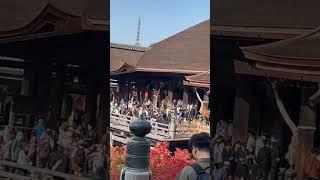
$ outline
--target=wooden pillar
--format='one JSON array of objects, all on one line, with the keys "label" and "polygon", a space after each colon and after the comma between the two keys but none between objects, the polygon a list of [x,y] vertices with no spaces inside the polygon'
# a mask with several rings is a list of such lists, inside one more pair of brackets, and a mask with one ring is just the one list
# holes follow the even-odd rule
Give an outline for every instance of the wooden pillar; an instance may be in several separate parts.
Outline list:
[{"label": "wooden pillar", "polygon": [[130,88],[131,84],[130,79],[127,79],[126,82],[125,90],[125,94],[124,98],[125,100],[129,99]]},{"label": "wooden pillar", "polygon": [[[98,138],[98,142],[102,142],[103,139],[102,138],[103,136],[106,132],[108,125],[111,122],[107,122],[108,119],[110,119],[110,114],[108,117],[108,113],[107,110],[111,108],[108,108],[109,102],[108,104],[107,95],[107,90],[106,88],[102,88],[105,90],[101,90],[100,94],[99,109],[99,116],[97,119],[96,126]],[[106,87],[104,86],[99,86],[102,87]]]},{"label": "wooden pillar", "polygon": [[189,104],[189,100],[188,87],[185,86],[183,90],[183,105],[185,105],[185,106]]},{"label": "wooden pillar", "polygon": [[145,83],[142,87],[141,92],[141,102],[144,102],[145,100],[145,91],[146,93]]},{"label": "wooden pillar", "polygon": [[140,103],[141,101],[141,95],[142,87],[141,82],[138,81],[136,84],[137,94],[137,99]]},{"label": "wooden pillar", "polygon": [[123,88],[124,84],[124,81],[121,77],[118,82],[119,91],[117,99],[118,97],[119,101],[124,95],[124,91],[123,93],[124,87]]},{"label": "wooden pillar", "polygon": [[152,100],[153,106],[157,107],[159,97],[160,97],[159,87],[156,85],[155,84],[154,89],[152,93]]},{"label": "wooden pillar", "polygon": [[64,64],[57,64],[56,69],[56,77],[51,79],[53,80],[52,81],[50,91],[50,103],[49,103],[51,107],[48,118],[48,128],[55,130],[57,130],[59,123],[58,121],[61,114],[61,111],[64,93],[64,75],[65,73],[64,68]]},{"label": "wooden pillar", "polygon": [[298,127],[298,134],[299,144],[297,152],[297,160],[296,167],[298,175],[298,179],[302,179],[303,175],[304,159],[305,159],[307,154],[309,154],[311,149],[313,148],[314,138],[314,133],[316,129],[315,125],[316,121],[316,106],[312,106],[307,103],[306,104],[307,97],[308,98],[316,91],[309,88],[303,87],[302,88],[301,104],[300,113],[300,117]]},{"label": "wooden pillar", "polygon": [[25,67],[24,69],[24,73],[23,80],[21,82],[21,90],[20,94],[25,96],[29,96],[30,94],[30,82],[33,78],[32,79],[32,74],[31,70],[32,71],[29,67]]},{"label": "wooden pillar", "polygon": [[93,125],[95,125],[95,118],[97,107],[96,100],[97,102],[98,89],[98,85],[97,81],[94,76],[96,75],[92,74],[91,74],[88,81],[88,85],[86,101],[86,105],[87,121],[88,122]]},{"label": "wooden pillar", "polygon": [[49,96],[49,92],[51,76],[48,66],[48,64],[44,63],[39,63],[38,66],[39,69],[37,71],[37,96],[48,99],[46,98]]},{"label": "wooden pillar", "polygon": [[110,56],[109,51],[105,49],[106,42],[109,42],[109,38],[107,34],[102,32],[101,34],[94,33],[90,39],[90,44],[91,50],[88,54],[89,58],[95,59],[95,63],[90,62],[95,70],[96,71],[95,76],[96,82],[93,86],[92,99],[92,113],[94,118],[96,115],[97,97],[98,93],[100,94],[99,105],[99,112],[98,116],[96,120],[96,129],[97,133],[98,143],[103,143],[103,137],[106,133],[108,129],[110,122],[110,116],[109,112],[110,108],[110,103],[108,103],[110,86],[109,79],[106,79],[106,68],[108,67],[107,63]]},{"label": "wooden pillar", "polygon": [[173,100],[173,86],[172,82],[169,82],[168,85],[168,91],[166,99],[168,105],[170,108]]},{"label": "wooden pillar", "polygon": [[250,115],[250,110],[249,93],[249,86],[248,79],[238,79],[237,84],[235,101],[234,108],[234,112],[233,127],[237,127],[233,129],[233,136],[232,141],[234,142],[238,141],[245,142],[247,138],[248,126],[249,119]]},{"label": "wooden pillar", "polygon": [[260,125],[261,121],[260,117],[261,109],[259,100],[256,96],[252,96],[252,106],[250,106],[250,116],[248,126],[249,129],[255,131],[256,134],[259,134],[260,130]]},{"label": "wooden pillar", "polygon": [[[50,88],[51,76],[51,72],[49,71],[49,67],[47,63],[46,59],[42,59],[40,61],[36,62],[35,78],[36,81],[35,86],[35,90],[34,95],[38,97],[36,98],[39,98],[41,105],[38,110],[39,114],[40,112],[42,116],[46,116],[48,112],[49,108],[49,104]],[[45,118],[45,122],[44,123],[46,127],[48,123],[47,119],[49,117],[43,117]]]}]

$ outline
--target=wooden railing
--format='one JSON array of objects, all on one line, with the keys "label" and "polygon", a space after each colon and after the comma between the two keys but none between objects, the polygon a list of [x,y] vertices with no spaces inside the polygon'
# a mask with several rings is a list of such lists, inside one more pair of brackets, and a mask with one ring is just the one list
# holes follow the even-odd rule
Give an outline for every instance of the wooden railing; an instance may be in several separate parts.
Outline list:
[{"label": "wooden railing", "polygon": [[15,129],[26,130],[30,131],[31,129],[31,131],[35,129],[31,127],[19,126],[14,126],[4,125],[0,125],[0,129],[4,129],[6,127]]},{"label": "wooden railing", "polygon": [[[190,137],[194,134],[200,131],[208,131],[209,133],[209,126],[205,126],[198,122],[187,122],[175,123],[177,122],[167,124],[158,122],[157,123],[156,119],[151,118],[149,119],[145,119],[150,122],[152,126],[152,129],[150,134],[157,136],[164,137],[162,138],[166,139],[189,138]],[[111,128],[119,128],[121,127],[123,129],[128,128],[131,122],[137,118],[116,113],[111,113],[110,118],[110,124]]]},{"label": "wooden railing", "polygon": [[84,177],[75,176],[73,175],[64,173],[36,167],[28,165],[23,165],[13,162],[8,161],[0,160],[0,165],[1,169],[5,166],[19,170],[23,170],[29,172],[30,176],[19,175],[19,174],[9,172],[5,171],[4,170],[0,170],[0,176],[3,177],[10,179],[17,180],[41,180],[45,178],[43,177],[50,176],[67,180],[90,180],[90,178]]},{"label": "wooden railing", "polygon": [[[110,117],[110,125],[116,127],[114,126],[119,126],[124,128],[128,128],[130,124],[135,118],[133,117],[120,114],[112,113]],[[170,126],[167,124],[157,122],[153,119],[149,119],[147,120],[151,123],[152,127],[151,133],[155,135],[161,136],[165,138],[170,138],[169,134],[169,130]]]}]

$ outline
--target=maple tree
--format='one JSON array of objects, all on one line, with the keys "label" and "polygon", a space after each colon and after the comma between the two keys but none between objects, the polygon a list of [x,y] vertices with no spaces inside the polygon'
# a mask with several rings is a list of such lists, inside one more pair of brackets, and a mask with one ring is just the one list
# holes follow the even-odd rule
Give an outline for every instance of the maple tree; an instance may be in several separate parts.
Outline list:
[{"label": "maple tree", "polygon": [[[181,149],[177,148],[173,153],[169,149],[169,143],[165,142],[162,143],[158,143],[155,147],[150,149],[150,167],[152,174],[152,179],[157,180],[174,180],[180,171],[186,166],[194,162],[191,157],[191,154],[185,149]],[[118,180],[120,176],[121,169],[123,168],[125,162],[126,148],[125,146],[121,147],[110,147],[110,170],[111,180]]]}]

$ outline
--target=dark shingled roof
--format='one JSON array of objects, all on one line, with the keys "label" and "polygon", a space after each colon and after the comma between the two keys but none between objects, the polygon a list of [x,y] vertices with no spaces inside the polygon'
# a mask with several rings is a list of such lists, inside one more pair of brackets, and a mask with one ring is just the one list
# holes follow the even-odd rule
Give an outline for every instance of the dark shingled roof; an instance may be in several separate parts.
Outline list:
[{"label": "dark shingled roof", "polygon": [[304,1],[298,0],[223,0],[219,1],[214,1],[211,5],[211,35],[214,36],[239,37],[246,38],[271,39],[278,40],[290,38],[299,35],[312,32],[311,31],[320,25],[320,21],[318,17],[320,17],[320,10],[319,12],[320,1],[316,0],[308,0]]},{"label": "dark shingled roof", "polygon": [[12,31],[23,27],[29,24],[38,17],[38,16],[46,7],[50,5],[58,10],[70,15],[78,17],[86,17],[86,19],[101,20],[109,20],[108,13],[109,10],[107,1],[99,0],[29,0],[1,0],[0,3],[1,10],[0,23],[0,32]]},{"label": "dark shingled roof", "polygon": [[[305,76],[308,75],[313,75],[320,76],[320,52],[318,47],[320,46],[320,28],[313,30],[313,33],[298,36],[294,38],[256,46],[243,47],[241,48],[245,58],[249,63],[253,64],[255,69],[259,70],[260,69],[266,71],[283,72],[300,75],[302,79],[313,81],[311,78],[312,76]],[[238,68],[242,65],[240,65],[238,61]],[[310,79],[305,79],[307,77]]]},{"label": "dark shingled roof", "polygon": [[208,71],[210,67],[210,27],[209,20],[207,20],[179,33],[176,34],[158,43],[153,45],[151,50],[150,50],[144,54],[137,64],[137,71],[154,72],[167,72],[189,74],[195,74]]},{"label": "dark shingled roof", "polygon": [[320,41],[320,28],[311,33],[312,34],[303,35],[293,38],[289,39],[261,45],[245,47],[241,48],[243,52],[248,59],[252,59],[253,61],[260,62],[291,66],[312,67],[320,67],[320,53],[319,49]]},{"label": "dark shingled roof", "polygon": [[114,43],[110,43],[110,72],[114,72],[118,70],[126,64],[130,66],[135,67],[138,61],[147,50],[149,50],[149,48],[144,47],[140,47],[124,44]]},{"label": "dark shingled roof", "polygon": [[309,28],[313,29],[319,26],[320,22],[319,18],[320,16],[319,5],[320,7],[320,1],[316,0],[308,0],[304,1],[298,0],[223,0],[219,1],[213,1],[211,8],[212,16],[212,21],[213,25],[226,26],[259,27],[280,28]]}]

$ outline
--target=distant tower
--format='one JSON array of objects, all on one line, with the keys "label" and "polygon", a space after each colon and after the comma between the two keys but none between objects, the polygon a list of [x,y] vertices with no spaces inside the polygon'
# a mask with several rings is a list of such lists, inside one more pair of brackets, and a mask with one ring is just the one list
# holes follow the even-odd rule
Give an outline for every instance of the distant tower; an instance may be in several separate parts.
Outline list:
[{"label": "distant tower", "polygon": [[139,43],[140,35],[140,27],[141,23],[140,18],[139,16],[138,27],[138,29],[137,34],[136,41],[134,45],[136,46],[140,46],[140,41]]}]

